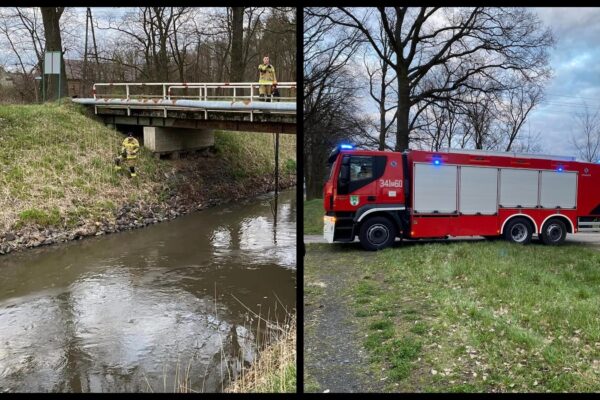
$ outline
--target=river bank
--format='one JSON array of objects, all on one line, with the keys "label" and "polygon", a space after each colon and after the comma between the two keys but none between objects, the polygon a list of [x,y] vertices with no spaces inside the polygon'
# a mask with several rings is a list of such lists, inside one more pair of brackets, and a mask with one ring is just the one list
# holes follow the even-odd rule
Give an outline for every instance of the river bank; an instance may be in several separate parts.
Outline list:
[{"label": "river bank", "polygon": [[297,392],[296,378],[297,374],[296,363],[297,323],[295,315],[289,315],[287,320],[281,328],[281,331],[277,338],[258,354],[258,359],[246,370],[242,371],[242,376],[230,384],[225,390],[226,393],[293,393]]},{"label": "river bank", "polygon": [[[62,105],[40,105],[0,106],[0,158],[7,160],[2,166],[0,197],[0,255],[26,249],[143,227],[168,220],[215,205],[247,198],[274,190],[274,157],[273,134],[215,132],[215,147],[177,160],[158,160],[142,147],[138,162],[138,177],[133,179],[113,169],[112,161],[124,136],[95,120],[83,109],[72,104]],[[296,172],[295,153],[295,136],[281,135],[279,188],[283,189],[295,185]]]},{"label": "river bank", "polygon": [[282,321],[295,314],[297,282],[296,277],[296,192],[288,189],[280,194],[275,214],[271,193],[226,205],[218,205],[205,212],[190,213],[174,220],[124,232],[17,252],[0,257],[0,344],[0,392],[222,392],[262,358],[264,347],[281,337]]}]

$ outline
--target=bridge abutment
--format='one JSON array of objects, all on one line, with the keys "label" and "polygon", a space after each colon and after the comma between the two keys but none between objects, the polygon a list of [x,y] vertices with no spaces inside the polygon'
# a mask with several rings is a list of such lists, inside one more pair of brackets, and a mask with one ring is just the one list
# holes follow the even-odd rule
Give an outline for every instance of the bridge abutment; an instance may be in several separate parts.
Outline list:
[{"label": "bridge abutment", "polygon": [[161,127],[144,126],[143,131],[143,137],[144,147],[156,153],[190,150],[195,150],[213,146],[215,142],[213,129],[196,129]]}]

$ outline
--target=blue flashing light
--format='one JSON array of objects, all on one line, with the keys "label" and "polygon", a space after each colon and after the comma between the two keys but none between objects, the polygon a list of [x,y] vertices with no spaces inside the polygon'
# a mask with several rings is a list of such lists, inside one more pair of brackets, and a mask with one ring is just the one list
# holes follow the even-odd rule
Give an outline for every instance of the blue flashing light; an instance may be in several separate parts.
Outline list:
[{"label": "blue flashing light", "polygon": [[340,149],[343,150],[351,150],[355,147],[353,145],[347,144],[340,144]]},{"label": "blue flashing light", "polygon": [[559,172],[563,172],[563,167],[561,166],[559,166],[557,170]]},{"label": "blue flashing light", "polygon": [[433,158],[433,164],[437,166],[441,164],[441,159],[439,158]]}]

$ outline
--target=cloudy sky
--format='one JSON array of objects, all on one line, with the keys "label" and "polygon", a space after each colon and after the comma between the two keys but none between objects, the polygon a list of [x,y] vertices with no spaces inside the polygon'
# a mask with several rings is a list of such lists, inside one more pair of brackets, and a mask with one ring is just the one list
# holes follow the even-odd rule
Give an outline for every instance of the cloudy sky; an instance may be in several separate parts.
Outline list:
[{"label": "cloudy sky", "polygon": [[575,151],[570,143],[569,138],[575,130],[573,114],[582,109],[584,101],[591,110],[600,109],[600,8],[538,8],[536,10],[542,21],[553,30],[557,41],[555,47],[551,52],[551,65],[555,74],[546,89],[546,100],[530,117],[529,125],[532,132],[541,132],[542,147],[545,153],[565,155],[575,155]]},{"label": "cloudy sky", "polygon": [[[553,31],[556,42],[555,47],[549,50],[551,66],[553,70],[553,76],[546,86],[545,99],[530,115],[522,132],[529,132],[535,137],[539,132],[541,152],[545,154],[576,156],[577,152],[572,145],[570,138],[575,132],[576,126],[574,114],[582,111],[584,102],[592,112],[600,109],[600,8],[534,8],[542,22]],[[361,97],[368,112],[378,116],[377,108],[365,92]],[[358,57],[352,68],[364,71],[362,57]],[[362,72],[366,80],[367,74]]]}]

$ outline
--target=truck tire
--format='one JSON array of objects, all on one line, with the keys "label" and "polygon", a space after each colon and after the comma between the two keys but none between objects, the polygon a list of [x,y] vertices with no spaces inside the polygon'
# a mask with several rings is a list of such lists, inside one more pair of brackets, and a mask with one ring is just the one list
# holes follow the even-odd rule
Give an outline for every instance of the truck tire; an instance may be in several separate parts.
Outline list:
[{"label": "truck tire", "polygon": [[557,218],[552,218],[545,223],[542,228],[541,235],[542,240],[544,244],[549,245],[557,245],[561,244],[565,241],[567,232],[566,226],[564,222]]},{"label": "truck tire", "polygon": [[533,233],[533,229],[532,225],[530,221],[524,218],[514,218],[509,222],[505,228],[504,232],[504,236],[507,241],[519,244],[528,244],[531,240]]},{"label": "truck tire", "polygon": [[397,230],[392,221],[385,217],[377,216],[364,221],[360,228],[359,237],[361,245],[367,250],[372,251],[380,250],[390,246],[394,243],[397,232]]}]

